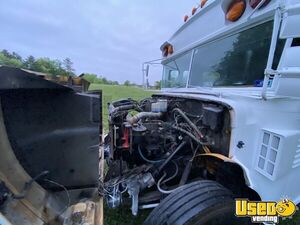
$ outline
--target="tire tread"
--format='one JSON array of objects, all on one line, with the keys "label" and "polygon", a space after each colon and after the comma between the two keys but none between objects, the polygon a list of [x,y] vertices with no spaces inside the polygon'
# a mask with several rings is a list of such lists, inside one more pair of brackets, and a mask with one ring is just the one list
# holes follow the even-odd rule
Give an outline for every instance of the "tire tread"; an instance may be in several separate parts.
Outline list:
[{"label": "tire tread", "polygon": [[166,197],[150,214],[146,220],[142,225],[167,225],[184,224],[191,219],[200,212],[206,209],[214,206],[220,204],[226,204],[226,202],[232,202],[232,193],[217,182],[207,180],[195,182],[185,185]]}]

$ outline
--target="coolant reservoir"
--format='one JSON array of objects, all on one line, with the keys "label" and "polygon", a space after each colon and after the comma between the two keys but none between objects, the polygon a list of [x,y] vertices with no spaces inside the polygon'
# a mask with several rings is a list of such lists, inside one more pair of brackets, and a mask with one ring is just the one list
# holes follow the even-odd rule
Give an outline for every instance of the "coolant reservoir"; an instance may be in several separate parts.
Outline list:
[{"label": "coolant reservoir", "polygon": [[163,99],[162,100],[158,100],[157,102],[151,104],[151,111],[154,112],[166,112],[167,110],[168,103],[167,100]]}]

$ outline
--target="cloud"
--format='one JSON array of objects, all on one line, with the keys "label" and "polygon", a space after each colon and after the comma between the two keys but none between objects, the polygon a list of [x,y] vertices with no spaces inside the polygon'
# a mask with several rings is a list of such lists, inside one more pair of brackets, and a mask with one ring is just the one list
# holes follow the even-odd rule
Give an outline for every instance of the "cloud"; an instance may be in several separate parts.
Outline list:
[{"label": "cloud", "polygon": [[[74,61],[76,73],[89,72],[104,76],[112,80],[123,82],[127,80],[141,84],[142,78],[141,66],[144,61],[159,58],[161,54],[159,49],[160,45],[170,37],[182,23],[182,17],[198,2],[190,0],[166,0],[162,1],[154,0],[131,0],[127,1],[121,0],[66,0],[62,1],[42,0],[29,0],[23,1],[12,0],[0,2],[0,20],[1,25],[0,48],[18,52],[24,57],[31,55],[38,57],[46,57],[61,59],[69,57]],[[161,75],[157,73],[152,75],[150,81],[159,80]]]}]

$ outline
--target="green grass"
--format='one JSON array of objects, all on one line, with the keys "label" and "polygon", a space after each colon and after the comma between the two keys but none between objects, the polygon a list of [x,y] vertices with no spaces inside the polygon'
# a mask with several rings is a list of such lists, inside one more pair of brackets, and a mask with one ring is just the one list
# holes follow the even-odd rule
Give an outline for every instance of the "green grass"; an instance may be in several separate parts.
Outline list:
[{"label": "green grass", "polygon": [[108,209],[105,205],[104,210],[104,225],[141,225],[147,217],[150,211],[151,210],[141,210],[139,211],[139,215],[136,217],[132,215],[131,210],[130,208],[125,207],[121,207],[117,209]]},{"label": "green grass", "polygon": [[95,90],[102,90],[103,98],[103,109],[102,107],[103,113],[103,123],[105,132],[109,131],[108,130],[108,116],[107,103],[120,99],[129,98],[131,98],[135,100],[140,100],[144,98],[149,97],[154,93],[150,91],[146,91],[141,88],[129,86],[115,85],[92,84],[91,84],[90,89],[88,89],[92,91]]}]

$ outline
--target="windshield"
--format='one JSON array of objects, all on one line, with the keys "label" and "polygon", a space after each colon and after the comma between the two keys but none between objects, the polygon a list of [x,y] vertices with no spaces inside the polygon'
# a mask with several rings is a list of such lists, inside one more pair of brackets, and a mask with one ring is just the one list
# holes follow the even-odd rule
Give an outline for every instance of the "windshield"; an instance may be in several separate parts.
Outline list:
[{"label": "windshield", "polygon": [[[185,87],[184,83],[187,82],[189,87],[195,87],[240,86],[259,86],[263,84],[264,72],[267,62],[271,40],[273,24],[273,22],[271,21],[239,33],[201,46],[195,49],[193,59],[191,59],[191,53],[180,57],[177,59],[165,65],[163,80],[163,87]],[[277,50],[274,61],[274,67],[277,67],[280,57],[281,51]],[[277,48],[282,50],[283,46],[283,42],[280,42]],[[193,60],[191,66],[191,71],[189,71],[190,67],[190,63],[189,59]]]},{"label": "windshield", "polygon": [[189,71],[192,53],[190,52],[172,61],[164,65],[164,70],[163,74],[162,87],[167,88],[182,87],[186,87],[189,75]]}]

